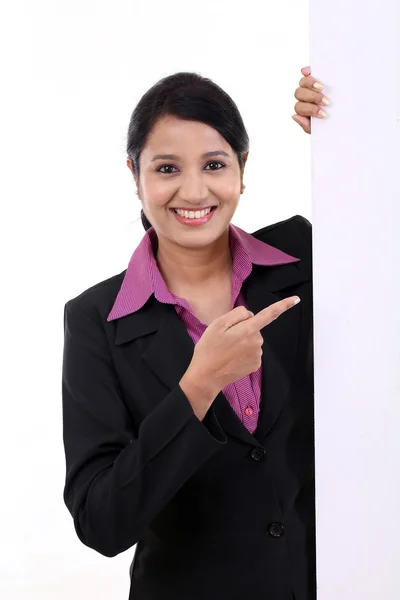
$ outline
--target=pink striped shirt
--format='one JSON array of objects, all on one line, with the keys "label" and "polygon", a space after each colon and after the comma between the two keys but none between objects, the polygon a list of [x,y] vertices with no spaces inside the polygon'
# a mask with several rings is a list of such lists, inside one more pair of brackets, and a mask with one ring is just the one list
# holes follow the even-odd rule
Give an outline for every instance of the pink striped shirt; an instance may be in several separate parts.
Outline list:
[{"label": "pink striped shirt", "polygon": [[[131,257],[124,279],[113,306],[107,318],[107,322],[122,317],[141,309],[153,293],[158,302],[173,304],[194,343],[197,343],[207,326],[198,319],[185,299],[174,295],[168,289],[157,265],[155,253],[158,238],[152,226],[146,233]],[[248,308],[242,289],[243,283],[251,273],[253,264],[271,266],[298,261],[299,260],[258,239],[236,226],[229,224],[229,240],[232,257],[232,308],[242,305]],[[262,366],[257,371],[230,384],[223,388],[223,392],[235,413],[250,433],[254,433],[257,426],[261,396]]]}]

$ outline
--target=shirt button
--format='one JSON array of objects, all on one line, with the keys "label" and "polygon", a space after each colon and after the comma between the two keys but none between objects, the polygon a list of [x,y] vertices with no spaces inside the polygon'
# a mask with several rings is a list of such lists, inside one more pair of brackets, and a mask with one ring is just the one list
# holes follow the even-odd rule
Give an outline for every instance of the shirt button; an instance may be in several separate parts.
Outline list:
[{"label": "shirt button", "polygon": [[261,461],[265,459],[266,455],[266,450],[263,448],[259,447],[255,447],[252,451],[251,453],[251,457],[255,460],[257,461]]},{"label": "shirt button", "polygon": [[270,525],[268,529],[268,532],[271,537],[278,538],[284,535],[284,528],[282,524],[278,523],[275,522]]},{"label": "shirt button", "polygon": [[254,412],[252,408],[251,407],[247,407],[245,410],[245,414],[248,416],[251,416],[253,413]]}]

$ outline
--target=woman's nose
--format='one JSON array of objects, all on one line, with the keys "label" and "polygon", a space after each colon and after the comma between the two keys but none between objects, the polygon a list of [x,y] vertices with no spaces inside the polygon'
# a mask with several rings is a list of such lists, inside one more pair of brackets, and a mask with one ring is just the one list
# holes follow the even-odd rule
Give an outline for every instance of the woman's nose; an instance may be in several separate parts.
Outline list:
[{"label": "woman's nose", "polygon": [[180,182],[179,195],[182,199],[188,202],[199,203],[203,201],[208,195],[208,187],[205,182],[201,175],[190,175],[182,178]]}]

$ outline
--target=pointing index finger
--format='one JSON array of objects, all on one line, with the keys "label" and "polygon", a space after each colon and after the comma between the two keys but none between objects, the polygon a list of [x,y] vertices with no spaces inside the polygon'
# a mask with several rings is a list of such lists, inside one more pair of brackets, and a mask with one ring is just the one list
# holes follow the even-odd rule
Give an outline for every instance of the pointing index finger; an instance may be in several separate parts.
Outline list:
[{"label": "pointing index finger", "polygon": [[300,302],[300,298],[297,296],[293,296],[279,301],[265,308],[260,311],[254,316],[249,318],[248,320],[253,328],[260,330],[277,318],[284,312]]}]

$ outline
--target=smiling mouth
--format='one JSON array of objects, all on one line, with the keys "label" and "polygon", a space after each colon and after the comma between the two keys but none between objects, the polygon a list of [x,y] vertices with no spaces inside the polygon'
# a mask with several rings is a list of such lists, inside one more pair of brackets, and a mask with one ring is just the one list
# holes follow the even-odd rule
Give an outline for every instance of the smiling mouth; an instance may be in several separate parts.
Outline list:
[{"label": "smiling mouth", "polygon": [[[187,216],[185,214],[191,215],[191,219],[197,213],[201,213],[202,217],[199,218],[206,216],[214,211],[217,207],[218,206],[211,206],[213,207],[209,207],[202,209],[193,210],[181,209],[171,208],[170,210],[179,216],[183,217]],[[179,214],[178,212],[179,209]]]},{"label": "smiling mouth", "polygon": [[182,224],[195,226],[204,224],[209,222],[212,218],[214,213],[217,206],[215,206],[205,210],[193,211],[179,211],[179,214],[174,208],[170,209],[175,215],[176,219]]},{"label": "smiling mouth", "polygon": [[169,209],[175,211],[179,210],[183,212],[199,212],[210,209],[212,210],[216,208],[217,206],[215,205],[211,205],[213,206],[205,206],[207,207],[193,209],[176,207],[171,208]]}]

